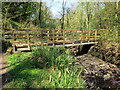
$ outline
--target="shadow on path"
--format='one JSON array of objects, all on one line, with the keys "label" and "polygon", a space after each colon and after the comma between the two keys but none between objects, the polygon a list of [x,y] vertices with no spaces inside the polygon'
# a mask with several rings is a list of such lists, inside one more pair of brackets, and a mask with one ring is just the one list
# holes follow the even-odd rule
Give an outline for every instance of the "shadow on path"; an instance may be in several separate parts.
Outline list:
[{"label": "shadow on path", "polygon": [[[14,65],[19,63],[19,65],[16,65],[14,68],[7,72],[1,75],[3,76],[1,78],[0,76],[0,80],[2,78],[2,87],[3,89],[5,84],[6,85],[8,83],[12,82],[14,79],[14,82],[18,81],[18,83],[21,79],[23,83],[24,82],[27,84],[23,85],[22,89],[23,87],[26,88],[31,88],[31,86],[32,86],[34,81],[37,81],[37,78],[41,78],[39,74],[39,77],[38,74],[32,74],[28,72],[22,73],[20,72],[23,72],[25,70],[30,70],[35,69],[37,68],[33,65],[32,64],[33,62],[29,60],[23,60],[25,61],[18,62],[13,64],[7,67],[10,67]],[[12,86],[11,85],[11,89],[13,87],[17,88],[18,87]]]}]

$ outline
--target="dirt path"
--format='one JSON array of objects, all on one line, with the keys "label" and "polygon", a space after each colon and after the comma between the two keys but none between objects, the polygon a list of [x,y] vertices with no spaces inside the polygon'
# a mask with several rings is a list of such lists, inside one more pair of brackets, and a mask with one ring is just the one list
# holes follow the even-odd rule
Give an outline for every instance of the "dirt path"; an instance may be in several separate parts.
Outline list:
[{"label": "dirt path", "polygon": [[0,73],[1,75],[5,73],[6,73],[7,69],[7,67],[6,69],[7,65],[6,61],[7,59],[5,54],[1,54],[0,57]]},{"label": "dirt path", "polygon": [[84,55],[80,56],[75,57],[79,60],[76,62],[82,64],[82,65],[85,69],[85,71],[83,73],[83,77],[86,81],[87,83],[86,87],[88,88],[95,89],[100,89],[109,88],[113,90],[115,89],[116,90],[120,90],[120,69],[115,65],[105,62],[102,60],[98,58],[94,57],[90,55]]},{"label": "dirt path", "polygon": [[0,90],[4,84],[7,83],[7,78],[8,80],[9,74],[7,72],[8,68],[7,61],[6,63],[7,59],[7,56],[4,54],[0,54],[0,80],[2,84],[1,83]]}]

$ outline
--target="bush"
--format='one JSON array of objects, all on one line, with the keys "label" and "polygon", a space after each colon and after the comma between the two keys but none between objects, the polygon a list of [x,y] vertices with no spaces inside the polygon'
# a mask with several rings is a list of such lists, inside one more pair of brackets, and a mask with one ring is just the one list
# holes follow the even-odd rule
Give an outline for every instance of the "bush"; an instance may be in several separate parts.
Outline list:
[{"label": "bush", "polygon": [[65,48],[61,48],[53,47],[55,48],[44,47],[41,47],[37,48],[37,49],[33,51],[31,59],[32,60],[35,62],[33,63],[36,67],[43,68],[48,68],[52,66],[56,66],[60,68],[61,68],[69,63],[67,62],[73,57],[69,55],[68,56],[68,52],[66,52]]},{"label": "bush", "polygon": [[6,50],[10,47],[12,47],[12,45],[9,41],[1,40],[0,39],[0,44],[2,44],[2,47],[0,47],[0,53],[1,53],[4,52],[2,53],[6,52]]}]

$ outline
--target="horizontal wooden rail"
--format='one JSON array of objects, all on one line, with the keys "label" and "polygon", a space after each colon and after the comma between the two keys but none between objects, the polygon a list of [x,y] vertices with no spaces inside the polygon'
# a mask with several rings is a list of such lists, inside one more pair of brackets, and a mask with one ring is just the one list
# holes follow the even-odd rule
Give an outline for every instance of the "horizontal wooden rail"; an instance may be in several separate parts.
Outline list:
[{"label": "horizontal wooden rail", "polygon": [[32,29],[34,30],[28,29],[20,29],[16,30],[10,29],[12,30],[8,29],[5,29],[3,35],[6,40],[12,41],[12,43],[14,47],[17,46],[26,46],[30,49],[31,46],[34,45],[38,45],[36,44],[43,45],[47,45],[52,44],[54,47],[57,43],[58,44],[65,46],[67,44],[65,43],[70,43],[74,45],[74,43],[87,43],[89,44],[91,42],[95,42],[97,41],[99,36],[98,34],[98,30],[94,29],[89,30],[87,29],[83,30],[75,29]]}]

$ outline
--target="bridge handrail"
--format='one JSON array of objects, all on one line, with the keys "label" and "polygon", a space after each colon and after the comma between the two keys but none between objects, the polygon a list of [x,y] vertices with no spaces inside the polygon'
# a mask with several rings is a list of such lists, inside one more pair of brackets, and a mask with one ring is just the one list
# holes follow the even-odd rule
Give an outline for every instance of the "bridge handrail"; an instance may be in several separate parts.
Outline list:
[{"label": "bridge handrail", "polygon": [[4,39],[8,40],[12,42],[14,47],[16,47],[14,46],[18,44],[16,43],[21,43],[21,44],[25,42],[26,42],[27,45],[30,50],[30,48],[31,44],[36,43],[40,42],[38,43],[41,45],[48,44],[52,44],[53,46],[57,43],[55,42],[60,43],[62,43],[64,47],[66,43],[71,43],[73,44],[77,42],[81,43],[86,42],[91,42],[95,41],[93,42],[97,41],[99,36],[98,35],[98,30],[96,29],[81,29],[83,30],[77,29],[16,29],[18,30],[12,29],[8,29],[4,30],[5,32],[3,33]]}]

